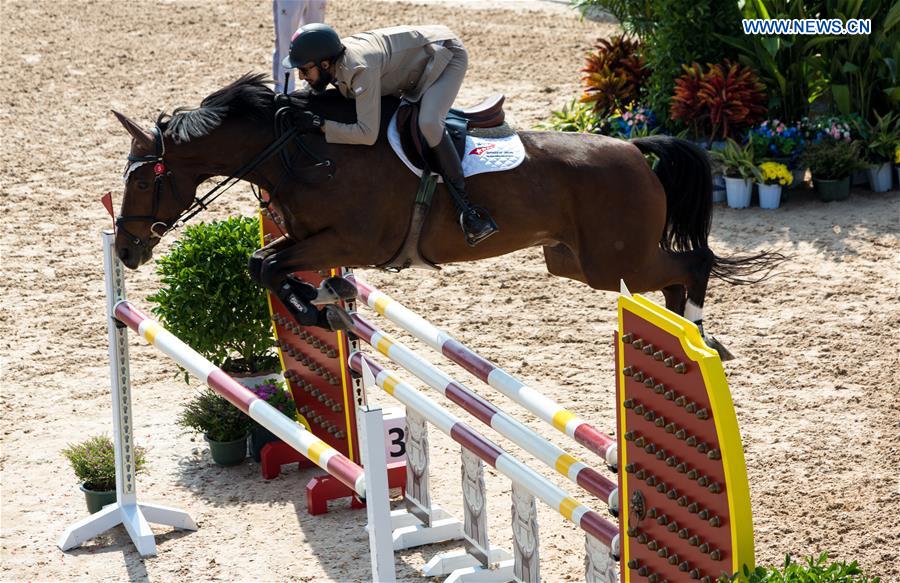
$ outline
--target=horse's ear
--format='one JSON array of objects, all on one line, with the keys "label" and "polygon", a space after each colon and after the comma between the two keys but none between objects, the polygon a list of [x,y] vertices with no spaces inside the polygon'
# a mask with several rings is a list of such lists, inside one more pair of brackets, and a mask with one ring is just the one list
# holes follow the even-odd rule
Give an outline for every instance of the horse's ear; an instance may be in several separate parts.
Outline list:
[{"label": "horse's ear", "polygon": [[147,149],[153,149],[155,142],[154,138],[150,133],[145,130],[138,124],[126,116],[112,109],[112,112],[123,126],[136,141]]}]

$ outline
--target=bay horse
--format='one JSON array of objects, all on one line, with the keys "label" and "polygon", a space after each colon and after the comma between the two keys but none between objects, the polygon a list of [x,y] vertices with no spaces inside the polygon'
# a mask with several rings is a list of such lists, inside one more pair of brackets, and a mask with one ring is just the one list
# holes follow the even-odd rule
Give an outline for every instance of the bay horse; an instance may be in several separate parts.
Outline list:
[{"label": "bay horse", "polygon": [[[599,135],[545,131],[523,131],[519,134],[527,156],[516,169],[470,177],[466,182],[473,203],[490,210],[501,230],[474,248],[466,244],[449,194],[440,186],[420,241],[421,256],[435,264],[479,260],[541,245],[548,271],[600,290],[618,291],[622,280],[632,292],[663,291],[667,308],[701,325],[704,300],[710,275],[734,284],[757,282],[748,276],[770,269],[782,258],[776,252],[729,258],[718,257],[708,246],[712,209],[711,173],[706,153],[691,142],[662,135],[624,141]],[[171,116],[161,116],[150,132],[118,112],[114,112],[132,138],[115,244],[117,255],[132,270],[149,260],[160,237],[206,206],[196,204],[198,185],[215,175],[245,180],[271,193],[271,203],[284,220],[284,235],[255,254],[254,277],[273,292],[284,291],[289,273],[345,266],[381,266],[390,260],[401,246],[409,226],[418,181],[392,150],[385,137],[387,122],[398,102],[394,97],[383,100],[381,135],[373,146],[327,144],[319,132],[301,135],[301,149],[282,135],[276,123],[276,96],[262,75],[247,75],[206,97],[196,109],[177,108]],[[296,92],[290,96],[292,110],[314,112],[329,120],[355,121],[354,103],[341,97]],[[312,307],[313,320],[300,323],[336,328],[337,323]],[[324,168],[334,177],[315,180],[308,173]],[[657,158],[655,170],[644,155]]]}]

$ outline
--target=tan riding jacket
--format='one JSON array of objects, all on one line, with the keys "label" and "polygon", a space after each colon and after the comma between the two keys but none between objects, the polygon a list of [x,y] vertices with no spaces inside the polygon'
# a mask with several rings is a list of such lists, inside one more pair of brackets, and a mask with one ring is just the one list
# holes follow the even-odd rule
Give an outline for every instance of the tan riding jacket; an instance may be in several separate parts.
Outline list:
[{"label": "tan riding jacket", "polygon": [[347,51],[336,61],[332,72],[337,89],[346,97],[356,100],[357,123],[348,125],[326,120],[324,127],[325,139],[331,143],[372,145],[378,137],[381,113],[381,96],[390,95],[401,96],[410,101],[418,101],[424,92],[437,80],[452,57],[450,50],[441,45],[441,41],[456,39],[456,35],[443,25],[414,27],[400,26],[364,32],[342,39]]}]

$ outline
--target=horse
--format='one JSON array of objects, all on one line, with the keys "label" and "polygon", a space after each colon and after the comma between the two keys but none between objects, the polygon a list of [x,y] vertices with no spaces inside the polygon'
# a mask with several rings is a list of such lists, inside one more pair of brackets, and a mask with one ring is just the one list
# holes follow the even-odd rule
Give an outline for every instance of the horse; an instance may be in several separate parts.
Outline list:
[{"label": "horse", "polygon": [[[466,183],[473,203],[490,210],[501,230],[475,247],[465,244],[449,194],[440,184],[418,246],[422,257],[435,265],[484,259],[541,245],[547,269],[553,275],[575,280],[597,290],[618,291],[622,281],[634,292],[662,291],[667,308],[702,326],[702,310],[710,276],[735,284],[757,282],[783,258],[771,251],[743,257],[718,257],[707,245],[712,213],[712,182],[707,153],[691,142],[667,136],[650,136],[627,141],[599,135],[548,131],[520,131],[526,159],[515,169],[469,177]],[[215,175],[245,180],[269,193],[269,203],[282,218],[284,236],[260,249],[251,261],[252,276],[276,294],[287,290],[291,272],[384,265],[396,254],[407,234],[419,179],[404,166],[385,138],[387,123],[399,100],[383,99],[381,134],[373,146],[328,144],[319,131],[287,134],[278,122],[282,108],[264,75],[248,74],[206,97],[197,108],[176,108],[171,115],[162,114],[149,131],[119,112],[113,112],[132,137],[115,242],[116,254],[130,270],[148,261],[161,237],[206,207],[210,198],[196,196],[199,185]],[[309,112],[341,122],[355,121],[354,103],[339,96],[298,91],[289,96],[291,112]],[[306,294],[297,307],[315,316],[302,324],[336,328],[335,318],[323,319]]]}]

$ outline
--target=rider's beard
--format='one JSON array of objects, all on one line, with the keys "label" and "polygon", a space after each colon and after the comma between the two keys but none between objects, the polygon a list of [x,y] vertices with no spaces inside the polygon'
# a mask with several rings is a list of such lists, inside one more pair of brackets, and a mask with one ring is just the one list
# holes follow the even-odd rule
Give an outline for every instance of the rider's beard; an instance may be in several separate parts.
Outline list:
[{"label": "rider's beard", "polygon": [[323,94],[329,85],[334,79],[334,78],[329,71],[319,68],[319,75],[317,81],[309,84],[314,94]]}]

